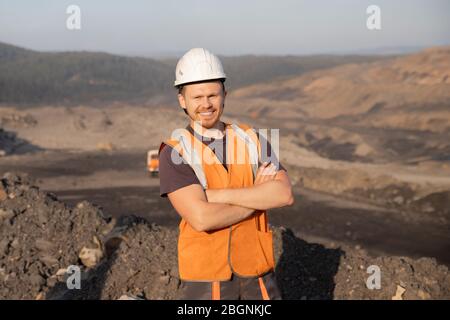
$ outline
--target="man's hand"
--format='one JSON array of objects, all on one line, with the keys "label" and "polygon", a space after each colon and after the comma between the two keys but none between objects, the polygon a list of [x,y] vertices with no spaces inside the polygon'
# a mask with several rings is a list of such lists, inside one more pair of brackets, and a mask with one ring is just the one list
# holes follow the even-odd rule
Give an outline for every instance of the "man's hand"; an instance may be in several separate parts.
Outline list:
[{"label": "man's hand", "polygon": [[273,180],[275,177],[277,172],[276,167],[272,163],[264,162],[258,169],[256,175],[255,182],[254,180],[254,185],[262,184],[262,183]]}]

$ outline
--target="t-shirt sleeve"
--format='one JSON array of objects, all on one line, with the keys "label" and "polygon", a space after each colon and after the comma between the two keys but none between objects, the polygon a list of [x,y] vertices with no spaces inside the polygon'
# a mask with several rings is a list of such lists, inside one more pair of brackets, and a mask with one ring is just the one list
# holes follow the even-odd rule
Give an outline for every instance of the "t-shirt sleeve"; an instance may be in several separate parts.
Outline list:
[{"label": "t-shirt sleeve", "polygon": [[257,131],[257,135],[260,142],[261,148],[261,157],[260,161],[263,162],[269,161],[275,165],[278,166],[278,170],[283,170],[287,171],[281,163],[275,153],[272,154],[273,151],[270,142],[262,135],[260,135]]},{"label": "t-shirt sleeve", "polygon": [[177,164],[172,160],[171,156],[173,148],[168,145],[164,145],[160,153],[159,158],[159,167],[160,189],[160,197],[167,197],[167,194],[175,191],[186,186],[193,184],[201,184],[192,168],[188,164],[184,162]]}]

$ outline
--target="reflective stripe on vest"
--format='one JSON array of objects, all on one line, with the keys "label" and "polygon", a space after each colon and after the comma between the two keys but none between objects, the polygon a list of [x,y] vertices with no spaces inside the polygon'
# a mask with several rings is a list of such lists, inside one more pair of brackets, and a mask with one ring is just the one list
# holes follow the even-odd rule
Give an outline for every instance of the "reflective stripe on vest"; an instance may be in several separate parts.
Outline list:
[{"label": "reflective stripe on vest", "polygon": [[[206,178],[201,162],[202,159],[196,150],[192,145],[190,136],[189,132],[185,129],[180,129],[175,131],[171,139],[178,140],[183,151],[182,156],[185,160],[192,168],[197,177],[204,189],[208,187]],[[252,137],[236,124],[231,124],[232,128],[236,134],[245,144],[249,153],[251,166],[252,166],[253,177],[256,178],[256,173],[258,169],[259,158],[259,149],[257,144]],[[225,161],[227,159],[222,159]]]},{"label": "reflective stripe on vest", "polygon": [[248,149],[252,167],[253,175],[254,179],[256,177],[256,173],[258,168],[259,156],[258,147],[255,141],[242,129],[235,124],[232,124],[231,126],[235,132],[238,137],[243,140],[246,145]]},{"label": "reflective stripe on vest", "polygon": [[172,134],[172,139],[178,140],[182,149],[182,156],[185,160],[192,168],[197,177],[204,189],[207,189],[208,186],[206,178],[201,162],[201,158],[197,151],[192,145],[190,136],[189,132],[185,129],[180,129],[175,131],[173,135]]}]

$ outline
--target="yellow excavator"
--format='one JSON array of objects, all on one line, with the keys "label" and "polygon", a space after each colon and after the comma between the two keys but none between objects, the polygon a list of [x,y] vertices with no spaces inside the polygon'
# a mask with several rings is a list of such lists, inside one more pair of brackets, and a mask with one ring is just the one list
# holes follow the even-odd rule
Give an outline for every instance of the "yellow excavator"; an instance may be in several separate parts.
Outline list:
[{"label": "yellow excavator", "polygon": [[159,171],[159,163],[158,150],[149,150],[147,154],[147,171],[150,177],[158,177]]}]

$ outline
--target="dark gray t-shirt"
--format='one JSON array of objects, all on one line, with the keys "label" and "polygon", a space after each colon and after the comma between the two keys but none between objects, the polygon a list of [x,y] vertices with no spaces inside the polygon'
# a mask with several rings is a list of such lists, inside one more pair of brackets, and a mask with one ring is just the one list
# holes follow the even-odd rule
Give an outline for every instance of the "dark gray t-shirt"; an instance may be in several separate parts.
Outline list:
[{"label": "dark gray t-shirt", "polygon": [[[201,184],[192,168],[186,163],[177,164],[173,162],[171,155],[173,148],[168,145],[164,145],[160,153],[159,158],[160,196],[163,197],[167,197],[167,194],[189,185],[194,184]],[[189,124],[186,128],[189,132],[197,137],[206,145],[210,147],[224,167],[227,171],[227,166],[224,160],[226,157],[226,138],[220,139],[212,139],[203,137],[194,131],[192,127]],[[270,143],[256,132],[262,146],[267,142],[267,152],[263,152],[261,162],[264,162],[269,160],[274,164],[279,166],[278,170],[285,170],[285,169],[274,155],[272,157],[272,149]]]}]

